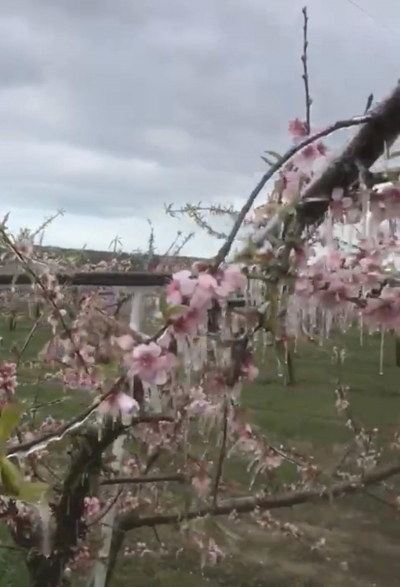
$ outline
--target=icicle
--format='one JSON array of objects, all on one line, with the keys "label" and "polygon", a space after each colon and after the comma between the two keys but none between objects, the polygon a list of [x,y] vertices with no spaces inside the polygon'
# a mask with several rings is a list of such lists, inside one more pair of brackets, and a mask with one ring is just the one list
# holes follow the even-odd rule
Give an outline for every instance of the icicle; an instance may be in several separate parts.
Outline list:
[{"label": "icicle", "polygon": [[384,337],[385,331],[383,327],[382,326],[381,332],[380,351],[379,375],[383,375],[383,370],[384,342]]},{"label": "icicle", "polygon": [[282,365],[280,360],[277,356],[277,375],[280,379],[284,375]]},{"label": "icicle", "polygon": [[143,384],[145,400],[150,410],[156,413],[160,413],[162,410],[160,393],[157,385],[149,385]]},{"label": "icicle", "polygon": [[333,217],[331,211],[329,210],[324,221],[323,226],[323,232],[325,240],[325,243],[329,250],[334,250],[335,248],[335,243],[333,235]]},{"label": "icicle", "polygon": [[50,557],[52,549],[51,538],[51,530],[50,526],[51,522],[51,511],[49,505],[44,503],[40,503],[36,505],[36,507],[41,521],[42,531],[42,535],[41,552],[46,558]]}]

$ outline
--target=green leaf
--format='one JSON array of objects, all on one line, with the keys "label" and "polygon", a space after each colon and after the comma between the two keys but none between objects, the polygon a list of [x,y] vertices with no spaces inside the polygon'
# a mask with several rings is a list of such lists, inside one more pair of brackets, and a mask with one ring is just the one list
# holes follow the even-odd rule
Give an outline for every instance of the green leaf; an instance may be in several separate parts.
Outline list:
[{"label": "green leaf", "polygon": [[5,457],[0,457],[0,463],[1,489],[3,493],[9,496],[18,497],[20,492],[20,489],[23,483],[23,478],[17,466],[12,463],[9,459]]},{"label": "green leaf", "polygon": [[159,301],[159,309],[163,317],[166,318],[166,314],[168,309],[168,305],[166,300],[166,296],[165,292],[163,292],[160,294]]},{"label": "green leaf", "polygon": [[269,155],[270,155],[278,160],[280,160],[282,158],[280,154],[274,151],[270,150],[264,152]]},{"label": "green leaf", "polygon": [[0,417],[0,453],[3,452],[4,453],[5,444],[9,439],[13,430],[17,427],[21,416],[24,410],[22,406],[18,404],[6,404],[2,410]]},{"label": "green leaf", "polygon": [[167,306],[166,312],[165,314],[165,318],[170,319],[185,314],[188,308],[187,306],[183,305],[176,305],[172,306]]},{"label": "green leaf", "polygon": [[270,166],[272,166],[275,164],[272,161],[267,158],[263,156],[261,156],[261,159],[265,162]]}]

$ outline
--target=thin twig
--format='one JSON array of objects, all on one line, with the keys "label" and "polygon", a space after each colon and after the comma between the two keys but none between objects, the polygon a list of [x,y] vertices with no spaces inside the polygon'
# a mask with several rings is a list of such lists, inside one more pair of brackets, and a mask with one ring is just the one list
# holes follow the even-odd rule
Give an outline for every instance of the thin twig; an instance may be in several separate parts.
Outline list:
[{"label": "thin twig", "polygon": [[306,118],[306,124],[307,134],[310,134],[311,130],[311,110],[312,100],[310,96],[309,84],[308,65],[308,20],[307,7],[304,7],[302,10],[304,20],[303,29],[303,53],[301,59],[303,66],[303,73],[302,78],[304,82],[305,92]]},{"label": "thin twig", "polygon": [[228,398],[225,398],[224,404],[223,415],[223,420],[222,437],[220,450],[217,468],[214,485],[213,492],[213,505],[216,506],[218,501],[218,492],[223,470],[223,466],[226,455],[227,434],[228,426],[228,417],[229,405]]},{"label": "thin twig", "polygon": [[132,477],[118,477],[110,479],[106,479],[101,481],[100,485],[105,486],[115,485],[122,484],[128,484],[132,485],[146,483],[176,482],[181,483],[185,483],[188,479],[182,474],[177,473],[175,474],[169,474],[151,475]]},{"label": "thin twig", "polygon": [[122,495],[123,489],[121,488],[116,494],[110,502],[106,504],[106,506],[99,512],[97,516],[88,523],[88,527],[94,526],[98,523],[103,519],[118,500],[121,495]]},{"label": "thin twig", "polygon": [[212,263],[215,270],[224,260],[229,253],[238,232],[245,218],[255,201],[257,197],[266,184],[274,175],[278,171],[297,153],[312,143],[341,129],[362,125],[371,120],[371,116],[363,116],[355,118],[339,121],[316,133],[306,138],[301,142],[290,147],[282,157],[275,163],[270,168],[263,176],[251,193],[240,211],[234,224],[225,242],[219,250]]}]

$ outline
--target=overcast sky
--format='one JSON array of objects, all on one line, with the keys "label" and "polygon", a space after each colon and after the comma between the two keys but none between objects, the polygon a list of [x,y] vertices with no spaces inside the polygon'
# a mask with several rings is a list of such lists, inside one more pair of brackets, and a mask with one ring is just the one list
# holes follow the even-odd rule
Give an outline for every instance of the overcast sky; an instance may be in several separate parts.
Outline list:
[{"label": "overcast sky", "polygon": [[[288,146],[287,121],[304,113],[304,97],[301,77],[302,7],[306,0],[115,0],[0,0],[0,200],[3,213],[11,211],[11,227],[37,227],[45,216],[62,207],[67,211],[64,218],[55,222],[46,237],[46,243],[81,247],[106,248],[118,232],[126,250],[147,245],[149,217],[155,225],[157,244],[161,251],[169,245],[178,229],[189,232],[193,227],[190,222],[181,223],[165,218],[164,203],[223,202],[240,205],[264,170],[259,156],[265,149],[283,150]],[[400,4],[399,0],[358,0],[372,18],[358,9],[348,0],[308,0],[311,92],[314,100],[313,121],[317,128],[340,118],[361,114],[371,91],[378,100],[390,92],[400,75]],[[200,235],[185,249],[192,254],[211,254],[219,244]]]}]

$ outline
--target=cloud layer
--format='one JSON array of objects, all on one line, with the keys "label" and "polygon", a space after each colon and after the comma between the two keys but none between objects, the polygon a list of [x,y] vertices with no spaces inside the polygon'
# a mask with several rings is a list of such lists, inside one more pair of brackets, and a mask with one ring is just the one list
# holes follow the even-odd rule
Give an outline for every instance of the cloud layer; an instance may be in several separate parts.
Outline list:
[{"label": "cloud layer", "polygon": [[[282,150],[287,144],[287,121],[304,112],[301,75],[302,3],[289,0],[205,0],[197,4],[179,0],[136,2],[132,0],[1,0],[0,9],[0,194],[5,212],[12,208],[18,221],[29,225],[32,219],[63,207],[68,213],[50,238],[75,245],[106,246],[109,233],[126,232],[127,248],[139,247],[147,217],[156,219],[162,247],[173,232],[162,219],[164,202],[241,202],[264,169],[258,155],[267,148]],[[362,113],[369,93],[373,92],[378,100],[390,90],[399,76],[397,57],[400,40],[384,26],[400,23],[400,5],[388,0],[382,0],[378,14],[374,0],[365,0],[363,7],[377,17],[373,20],[346,0],[328,1],[310,0],[310,68],[314,124],[321,127],[333,120]],[[201,241],[210,252],[213,246],[207,239]]]}]

